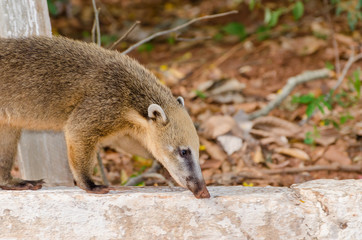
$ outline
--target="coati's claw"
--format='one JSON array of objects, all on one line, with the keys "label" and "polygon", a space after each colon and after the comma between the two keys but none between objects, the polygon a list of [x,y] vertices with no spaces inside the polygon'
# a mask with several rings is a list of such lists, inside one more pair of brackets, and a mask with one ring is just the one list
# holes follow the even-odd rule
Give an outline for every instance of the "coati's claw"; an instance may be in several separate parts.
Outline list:
[{"label": "coati's claw", "polygon": [[0,185],[0,188],[4,190],[37,190],[42,188],[42,184],[44,184],[45,183],[43,179],[39,179],[41,180],[22,180],[13,184],[9,185]]},{"label": "coati's claw", "polygon": [[100,185],[93,185],[95,186],[90,189],[85,189],[85,191],[89,193],[100,194],[104,194],[108,193],[111,190],[113,190],[113,188],[108,186]]}]

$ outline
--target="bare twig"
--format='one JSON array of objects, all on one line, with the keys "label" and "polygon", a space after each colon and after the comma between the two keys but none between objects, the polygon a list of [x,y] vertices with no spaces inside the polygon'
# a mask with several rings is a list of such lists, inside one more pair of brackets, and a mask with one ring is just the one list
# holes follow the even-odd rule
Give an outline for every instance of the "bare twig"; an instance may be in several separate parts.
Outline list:
[{"label": "bare twig", "polygon": [[96,20],[94,19],[91,32],[91,39],[93,43],[96,43],[95,37],[96,27]]},{"label": "bare twig", "polygon": [[290,174],[303,172],[320,171],[335,171],[356,172],[361,172],[362,174],[362,165],[331,165],[327,166],[319,165],[315,165],[313,166],[290,168],[275,169],[263,170],[262,173],[270,175],[277,174]]},{"label": "bare twig", "polygon": [[332,88],[333,92],[341,85],[344,79],[345,78],[348,71],[352,65],[354,63],[362,59],[362,53],[361,53],[357,55],[354,54],[354,49],[352,49],[352,53],[348,61],[345,65],[340,76],[339,75],[336,85]]},{"label": "bare twig", "polygon": [[218,58],[211,64],[209,65],[215,68],[224,62],[229,58],[244,45],[244,42],[240,42],[231,48],[225,53],[220,57]]},{"label": "bare twig", "polygon": [[105,169],[104,170],[104,165],[100,156],[99,152],[97,152],[97,161],[99,166],[102,179],[104,185],[109,186],[109,182],[106,176]]},{"label": "bare twig", "polygon": [[331,73],[331,71],[327,69],[318,69],[320,70],[308,71],[307,71],[299,75],[289,78],[286,85],[283,88],[280,94],[272,101],[266,106],[262,109],[252,113],[249,116],[249,120],[252,120],[256,118],[261,116],[266,115],[273,109],[281,104],[281,103],[290,93],[295,87],[296,86],[302,83],[303,83],[314,80],[329,77]]},{"label": "bare twig", "polygon": [[122,54],[127,54],[139,46],[159,36],[175,32],[192,24],[198,21],[220,17],[227,16],[225,15],[235,14],[239,12],[235,10],[227,12],[218,14],[210,15],[208,15],[201,17],[193,19],[181,25],[174,28],[168,30],[162,31],[155,33],[148,37],[140,41],[129,47],[129,48],[122,52]]},{"label": "bare twig", "polygon": [[93,7],[95,16],[95,20],[94,24],[95,28],[93,26],[92,31],[92,35],[94,39],[95,38],[94,35],[95,37],[94,29],[96,30],[97,38],[97,42],[96,42],[100,47],[101,43],[101,39],[100,28],[99,17],[99,13],[100,9],[97,9],[96,5],[95,0],[92,0]]},{"label": "bare twig", "polygon": [[168,181],[161,175],[156,172],[161,168],[161,166],[158,161],[154,160],[154,161],[150,169],[149,169],[145,172],[141,174],[140,175],[129,179],[125,185],[126,186],[135,186],[146,179],[147,178],[156,178],[160,179],[164,181],[170,186],[174,185]]},{"label": "bare twig", "polygon": [[112,45],[109,49],[113,50],[114,49],[130,34],[139,23],[140,25],[140,21],[136,21],[128,30],[128,31],[122,36],[114,43]]}]

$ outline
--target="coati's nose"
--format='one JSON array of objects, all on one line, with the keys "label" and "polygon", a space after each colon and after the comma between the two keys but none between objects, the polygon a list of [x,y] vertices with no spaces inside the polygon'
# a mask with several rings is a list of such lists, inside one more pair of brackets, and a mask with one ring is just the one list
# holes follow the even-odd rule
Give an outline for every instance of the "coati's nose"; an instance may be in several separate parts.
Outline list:
[{"label": "coati's nose", "polygon": [[210,194],[206,187],[206,185],[204,185],[204,186],[200,192],[196,193],[194,193],[195,197],[198,198],[210,198]]},{"label": "coati's nose", "polygon": [[186,178],[186,184],[188,189],[193,193],[196,198],[210,198],[210,194],[206,187],[206,185],[203,179],[202,180],[198,180],[192,177],[188,177],[190,178]]}]

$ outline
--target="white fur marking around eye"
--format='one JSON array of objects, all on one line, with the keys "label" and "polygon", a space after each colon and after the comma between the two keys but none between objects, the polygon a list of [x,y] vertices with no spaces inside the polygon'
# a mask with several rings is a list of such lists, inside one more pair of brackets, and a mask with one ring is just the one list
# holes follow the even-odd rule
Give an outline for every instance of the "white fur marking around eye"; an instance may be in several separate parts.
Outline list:
[{"label": "white fur marking around eye", "polygon": [[173,152],[174,150],[174,148],[170,145],[168,145],[167,148],[170,152]]}]

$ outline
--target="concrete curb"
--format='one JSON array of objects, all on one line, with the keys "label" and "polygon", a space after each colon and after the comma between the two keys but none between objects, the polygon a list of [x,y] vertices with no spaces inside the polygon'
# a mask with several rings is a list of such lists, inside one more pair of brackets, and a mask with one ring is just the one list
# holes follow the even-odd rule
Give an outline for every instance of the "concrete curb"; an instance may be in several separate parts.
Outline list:
[{"label": "concrete curb", "polygon": [[0,190],[0,239],[219,239],[361,239],[362,233],[362,180],[318,180],[294,185],[290,188],[266,187],[209,187],[212,199],[195,199],[190,192],[180,188],[152,187],[141,188],[137,187],[122,188],[105,195],[89,194],[77,188],[49,188],[36,191],[8,191]]}]

